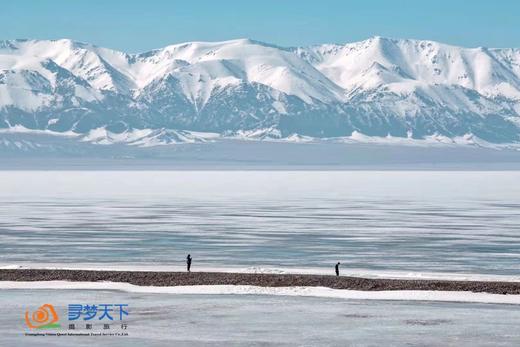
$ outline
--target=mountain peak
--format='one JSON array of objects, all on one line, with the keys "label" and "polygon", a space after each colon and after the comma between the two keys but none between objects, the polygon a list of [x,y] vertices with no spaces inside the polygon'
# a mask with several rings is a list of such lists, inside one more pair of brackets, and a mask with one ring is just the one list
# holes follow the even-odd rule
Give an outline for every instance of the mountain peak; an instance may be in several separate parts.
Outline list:
[{"label": "mountain peak", "polygon": [[406,136],[410,132],[419,137],[436,133],[448,136],[471,133],[493,141],[518,140],[520,132],[520,49],[461,48],[431,41],[389,38],[375,36],[366,40],[342,45],[327,44],[301,48],[285,48],[248,38],[216,42],[187,42],[139,54],[129,54],[67,39],[53,40],[0,40],[0,127],[22,125],[29,128],[87,132],[95,128],[122,129],[157,127],[219,132],[275,128],[281,133],[296,133],[320,137],[349,135],[354,131],[381,136]]}]

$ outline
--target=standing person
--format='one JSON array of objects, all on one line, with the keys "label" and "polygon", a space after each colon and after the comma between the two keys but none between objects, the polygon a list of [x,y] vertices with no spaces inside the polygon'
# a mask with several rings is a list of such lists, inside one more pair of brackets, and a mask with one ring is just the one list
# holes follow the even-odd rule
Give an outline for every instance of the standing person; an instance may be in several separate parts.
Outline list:
[{"label": "standing person", "polygon": [[189,253],[186,259],[187,267],[187,271],[190,272],[191,265],[192,261],[191,255]]},{"label": "standing person", "polygon": [[338,262],[335,266],[335,270],[336,276],[339,276],[339,268],[340,262]]}]

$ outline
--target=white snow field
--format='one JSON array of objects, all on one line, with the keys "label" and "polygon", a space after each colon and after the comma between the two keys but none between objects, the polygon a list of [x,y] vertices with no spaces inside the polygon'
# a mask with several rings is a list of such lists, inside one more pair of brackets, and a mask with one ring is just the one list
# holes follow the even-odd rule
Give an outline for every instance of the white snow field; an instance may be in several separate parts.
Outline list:
[{"label": "white snow field", "polygon": [[422,301],[443,302],[486,303],[520,305],[520,295],[509,295],[455,291],[433,291],[405,290],[369,291],[334,289],[323,287],[266,287],[243,285],[207,285],[185,286],[140,286],[127,283],[105,281],[101,282],[42,281],[0,281],[0,290],[13,289],[86,290],[100,290],[104,291],[111,290],[133,293],[168,294],[227,295],[263,295],[309,297],[317,297],[352,300]]}]

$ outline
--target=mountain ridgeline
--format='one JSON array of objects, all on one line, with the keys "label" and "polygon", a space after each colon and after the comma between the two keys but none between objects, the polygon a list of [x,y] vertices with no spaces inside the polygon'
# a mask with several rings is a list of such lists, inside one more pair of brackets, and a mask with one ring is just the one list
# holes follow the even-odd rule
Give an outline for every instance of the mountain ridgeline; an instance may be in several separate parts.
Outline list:
[{"label": "mountain ridgeline", "polygon": [[421,138],[432,135],[440,135],[452,138],[470,134],[494,143],[515,142],[520,141],[520,49],[462,48],[429,41],[388,39],[375,37],[365,41],[343,45],[328,44],[303,48],[285,48],[247,39],[218,42],[197,42],[174,45],[140,54],[130,54],[69,40],[14,40],[0,41],[0,128],[20,127],[61,132],[71,131],[82,134],[101,128],[117,133],[138,129],[172,129],[231,134],[241,131],[272,129],[278,136],[286,137],[296,134],[317,137],[350,136],[354,131],[370,136],[385,136]]}]

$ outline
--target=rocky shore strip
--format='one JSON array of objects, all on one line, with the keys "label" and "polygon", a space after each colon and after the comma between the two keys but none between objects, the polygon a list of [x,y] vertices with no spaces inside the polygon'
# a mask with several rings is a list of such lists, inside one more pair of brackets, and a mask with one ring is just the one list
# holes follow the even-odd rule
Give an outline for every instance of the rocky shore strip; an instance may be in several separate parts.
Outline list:
[{"label": "rocky shore strip", "polygon": [[0,281],[71,281],[92,282],[107,281],[128,283],[141,286],[183,286],[206,285],[246,285],[266,287],[292,287],[301,286],[370,291],[397,290],[420,290],[481,292],[495,294],[520,294],[520,282],[465,281],[406,279],[376,279],[340,276],[339,277],[326,275],[235,273],[211,272],[167,272],[131,271],[74,270],[27,269],[0,269]]}]

